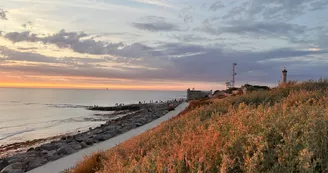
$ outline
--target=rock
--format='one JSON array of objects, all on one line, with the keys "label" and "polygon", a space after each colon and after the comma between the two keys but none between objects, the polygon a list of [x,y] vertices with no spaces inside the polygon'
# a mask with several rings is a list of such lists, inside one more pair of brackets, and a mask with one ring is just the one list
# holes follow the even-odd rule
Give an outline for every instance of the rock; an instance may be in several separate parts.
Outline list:
[{"label": "rock", "polygon": [[20,162],[22,162],[24,157],[12,157],[14,158],[10,158],[8,161],[9,164]]},{"label": "rock", "polygon": [[26,156],[29,157],[36,157],[38,155],[37,151],[30,151],[26,153]]},{"label": "rock", "polygon": [[71,142],[73,143],[69,143],[69,146],[73,148],[74,150],[78,150],[82,149],[82,147],[80,143],[76,142]]},{"label": "rock", "polygon": [[27,152],[36,150],[32,147],[28,149]]},{"label": "rock", "polygon": [[1,159],[0,162],[0,171],[4,168],[9,165],[9,162],[7,160],[3,159]]},{"label": "rock", "polygon": [[93,132],[96,134],[102,134],[104,132],[103,129],[98,129]]},{"label": "rock", "polygon": [[72,142],[74,139],[72,138],[67,138],[65,141],[67,144]]},{"label": "rock", "polygon": [[29,170],[33,169],[42,165],[46,163],[47,161],[48,160],[42,157],[37,157],[39,158],[32,159],[30,160],[27,168],[25,169]]},{"label": "rock", "polygon": [[[124,133],[130,130],[126,127],[119,129],[119,133]],[[112,135],[115,136],[116,136],[116,134]]]},{"label": "rock", "polygon": [[76,136],[75,139],[76,141],[81,143],[81,142],[85,141],[87,137],[85,136]]},{"label": "rock", "polygon": [[142,126],[143,124],[139,122],[137,122],[136,125],[138,127]]},{"label": "rock", "polygon": [[42,151],[42,148],[39,146],[35,148],[35,151]]},{"label": "rock", "polygon": [[55,155],[56,151],[54,150],[52,151],[48,151],[46,157],[46,158],[53,157],[51,156]]},{"label": "rock", "polygon": [[82,148],[86,148],[87,146],[86,142],[81,142],[81,144]]},{"label": "rock", "polygon": [[63,147],[67,145],[66,142],[62,142],[57,144],[57,148],[59,148]]},{"label": "rock", "polygon": [[94,138],[95,140],[100,141],[104,141],[105,139],[104,135],[98,134],[100,135],[96,135]]},{"label": "rock", "polygon": [[67,145],[64,147],[62,147],[57,150],[56,154],[61,155],[66,155],[74,153],[75,151],[71,146]]},{"label": "rock", "polygon": [[48,155],[48,151],[46,150],[42,150],[41,152],[41,156],[47,156]]},{"label": "rock", "polygon": [[86,140],[86,144],[89,145],[93,145],[91,144],[95,143],[95,140],[92,138],[90,138]]},{"label": "rock", "polygon": [[106,139],[107,140],[113,137],[115,135],[111,134],[107,134],[105,135]]},{"label": "rock", "polygon": [[117,128],[116,126],[106,126],[104,129],[104,131],[110,131]]},{"label": "rock", "polygon": [[48,156],[45,156],[46,159],[50,161],[53,161],[58,159],[62,157],[59,155],[57,155],[57,151],[49,151],[47,155]]},{"label": "rock", "polygon": [[21,173],[25,172],[23,170],[23,166],[21,162],[15,162],[17,163],[13,163],[7,166],[3,169],[2,169],[1,173]]},{"label": "rock", "polygon": [[57,146],[53,144],[49,143],[48,144],[44,144],[40,146],[42,150],[40,151],[44,150],[51,151],[52,150],[56,150],[57,148]]}]

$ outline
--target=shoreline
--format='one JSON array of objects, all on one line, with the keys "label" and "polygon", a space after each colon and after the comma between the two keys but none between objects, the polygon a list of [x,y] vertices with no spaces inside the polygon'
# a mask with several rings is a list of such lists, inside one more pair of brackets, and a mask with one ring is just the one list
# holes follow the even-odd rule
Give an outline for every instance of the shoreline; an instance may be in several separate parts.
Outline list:
[{"label": "shoreline", "polygon": [[[141,126],[159,118],[169,112],[168,109],[168,104],[171,104],[175,108],[185,101],[183,100],[176,101],[173,100],[161,103],[154,103],[138,104],[140,106],[138,111],[135,107],[136,104],[132,104],[134,109],[130,110],[126,109],[120,110],[116,110],[116,112],[109,114],[103,114],[100,116],[114,116],[105,123],[95,128],[90,128],[87,131],[73,134],[71,133],[43,139],[38,139],[30,141],[15,143],[0,147],[1,152],[5,151],[5,147],[15,150],[23,150],[13,155],[4,157],[0,159],[0,170],[9,165],[13,164],[20,165],[22,171],[27,171],[43,165],[51,161],[53,161],[74,153],[84,148],[88,148],[94,144],[101,142]],[[107,107],[97,107],[104,110]]]}]

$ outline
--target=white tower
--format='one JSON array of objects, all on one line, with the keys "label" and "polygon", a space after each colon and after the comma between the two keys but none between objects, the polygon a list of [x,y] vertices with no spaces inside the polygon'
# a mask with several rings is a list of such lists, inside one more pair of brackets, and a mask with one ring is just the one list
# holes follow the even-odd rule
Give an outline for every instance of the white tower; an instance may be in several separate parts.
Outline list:
[{"label": "white tower", "polygon": [[282,83],[285,84],[287,83],[287,71],[285,66],[284,69],[282,71]]}]

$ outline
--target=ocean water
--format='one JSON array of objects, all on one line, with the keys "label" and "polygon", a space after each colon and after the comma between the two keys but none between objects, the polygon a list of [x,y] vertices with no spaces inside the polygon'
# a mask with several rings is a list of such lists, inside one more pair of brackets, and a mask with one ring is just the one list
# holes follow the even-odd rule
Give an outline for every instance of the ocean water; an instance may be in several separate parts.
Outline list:
[{"label": "ocean water", "polygon": [[97,116],[95,114],[100,112],[90,111],[85,109],[86,106],[91,106],[95,105],[102,106],[113,106],[117,103],[122,103],[126,104],[133,103],[137,103],[142,100],[148,102],[151,100],[157,101],[161,100],[164,101],[174,99],[185,98],[187,94],[183,91],[134,91],[112,90],[102,90],[58,89],[29,89],[7,88],[0,88],[0,145],[4,145],[12,143],[55,136],[57,135],[77,132],[78,130],[83,131],[91,127],[99,126],[100,124],[105,123],[105,117]]}]

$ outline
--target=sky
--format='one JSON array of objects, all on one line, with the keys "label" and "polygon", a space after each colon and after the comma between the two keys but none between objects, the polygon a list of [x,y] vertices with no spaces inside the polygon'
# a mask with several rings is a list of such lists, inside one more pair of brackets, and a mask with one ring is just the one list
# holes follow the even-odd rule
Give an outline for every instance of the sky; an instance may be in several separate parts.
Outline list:
[{"label": "sky", "polygon": [[328,0],[323,0],[69,0],[0,0],[0,87],[82,88],[112,89],[171,90],[184,90],[191,88],[206,90],[224,89],[226,82],[232,80],[232,63],[237,63],[236,85],[240,86],[246,83],[253,84],[275,86],[281,79],[281,71],[285,66],[288,71],[288,80],[299,80],[318,79],[322,77],[327,77],[328,57]]}]

